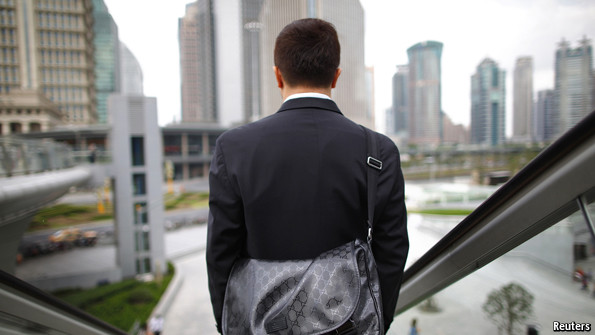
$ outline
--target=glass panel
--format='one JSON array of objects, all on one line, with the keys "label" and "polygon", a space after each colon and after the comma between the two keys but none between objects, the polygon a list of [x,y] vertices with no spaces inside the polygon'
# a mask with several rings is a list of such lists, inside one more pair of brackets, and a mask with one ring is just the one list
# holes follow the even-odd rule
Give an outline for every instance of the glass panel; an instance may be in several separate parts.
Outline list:
[{"label": "glass panel", "polygon": [[[586,324],[595,325],[595,283],[592,278],[595,265],[594,242],[587,229],[582,213],[577,211],[550,228],[473,273],[398,316],[387,334],[406,334],[414,318],[422,334],[430,330],[434,334],[508,334],[505,330],[499,331],[497,323],[506,324],[505,313],[498,313],[493,307],[504,301],[528,301],[531,312],[516,311],[516,315],[523,316],[515,325],[513,334],[528,334],[531,326],[541,334],[549,334],[562,327],[582,327],[586,329]],[[411,264],[425,252],[449,230],[439,228],[453,218],[434,216],[412,214],[409,221],[411,248],[409,259]],[[592,202],[588,207],[593,208]]]},{"label": "glass panel", "polygon": [[134,213],[134,223],[137,224],[147,224],[148,222],[148,215],[146,209],[146,203],[144,202],[140,202],[135,204],[133,209]]},{"label": "glass panel", "polygon": [[177,156],[181,155],[181,135],[164,135],[163,137],[164,155],[167,156]]},{"label": "glass panel", "polygon": [[133,174],[133,194],[136,195],[145,195],[146,193],[146,180],[144,172],[143,174]]},{"label": "glass panel", "polygon": [[132,158],[132,165],[135,166],[143,166],[144,164],[144,138],[142,137],[133,137],[131,138]]},{"label": "glass panel", "polygon": [[188,154],[191,155],[198,155],[202,154],[202,136],[196,135],[189,135],[188,138]]}]

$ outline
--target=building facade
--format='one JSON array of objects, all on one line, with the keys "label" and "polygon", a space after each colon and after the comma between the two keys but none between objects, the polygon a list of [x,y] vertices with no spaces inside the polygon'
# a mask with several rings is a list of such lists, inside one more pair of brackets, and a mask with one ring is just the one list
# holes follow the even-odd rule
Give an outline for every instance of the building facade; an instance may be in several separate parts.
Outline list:
[{"label": "building facade", "polygon": [[182,122],[218,122],[217,107],[216,61],[214,12],[212,0],[199,0],[186,5],[185,17],[180,18],[178,24],[180,56],[181,96]]},{"label": "building facade", "polygon": [[140,64],[134,55],[124,43],[120,42],[120,81],[121,79],[120,90],[122,95],[144,95],[143,73]]},{"label": "building facade", "polygon": [[409,69],[408,65],[397,65],[397,70],[392,79],[392,97],[393,123],[391,128],[395,134],[406,133],[408,129],[408,112],[409,104],[408,106],[409,88]]},{"label": "building facade", "polygon": [[541,142],[548,142],[555,139],[557,127],[555,123],[556,118],[554,104],[554,90],[542,90],[537,92],[537,100],[535,112],[535,140]]},{"label": "building facade", "polygon": [[443,135],[442,123],[441,88],[441,59],[443,44],[435,41],[426,41],[414,45],[407,50],[409,62],[408,101],[408,121],[409,143],[413,144],[430,145],[437,145],[441,143]]},{"label": "building facade", "polygon": [[498,64],[491,59],[485,58],[477,67],[476,72],[471,78],[471,130],[470,139],[472,144],[480,144],[493,146],[502,145],[505,141],[505,71],[499,68]]},{"label": "building facade", "polygon": [[0,3],[0,21],[2,25],[1,33],[3,42],[0,46],[0,106],[0,120],[3,134],[20,131],[25,132],[30,129],[44,131],[53,125],[43,120],[54,118],[40,116],[41,127],[30,127],[26,118],[19,116],[33,114],[43,114],[47,108],[43,106],[10,106],[3,103],[8,100],[16,101],[10,98],[12,92],[28,92],[32,97],[42,94],[55,104],[60,114],[60,121],[65,124],[78,125],[94,124],[97,120],[93,34],[93,5],[91,0],[75,0],[68,2],[53,0],[42,1],[30,0],[7,0]]},{"label": "building facade", "polygon": [[366,85],[366,70],[364,58],[364,12],[359,0],[265,0],[262,5],[259,18],[260,28],[260,53],[261,103],[262,117],[270,115],[277,111],[282,102],[272,69],[274,64],[273,51],[276,38],[279,33],[286,25],[295,20],[305,18],[318,18],[331,22],[337,30],[341,47],[341,60],[340,65],[342,72],[336,87],[332,92],[332,97],[345,116],[356,122],[374,129],[374,118],[368,111],[368,101]]},{"label": "building facade", "polygon": [[534,140],[533,111],[533,61],[531,57],[521,57],[516,60],[514,72],[513,91],[513,137],[515,141],[524,142],[530,142]]},{"label": "building facade", "polygon": [[118,34],[118,28],[107,8],[103,0],[93,0],[93,8],[94,46],[95,50],[94,54],[95,66],[95,82],[97,107],[97,123],[108,123],[109,113],[107,109],[107,101],[110,94],[120,92],[120,45]]},{"label": "building facade", "polygon": [[593,99],[593,71],[592,48],[590,40],[584,37],[577,48],[571,48],[569,43],[563,39],[559,44],[555,58],[555,87],[554,89],[555,119],[557,126],[556,132],[559,136],[576,124],[594,109]]}]

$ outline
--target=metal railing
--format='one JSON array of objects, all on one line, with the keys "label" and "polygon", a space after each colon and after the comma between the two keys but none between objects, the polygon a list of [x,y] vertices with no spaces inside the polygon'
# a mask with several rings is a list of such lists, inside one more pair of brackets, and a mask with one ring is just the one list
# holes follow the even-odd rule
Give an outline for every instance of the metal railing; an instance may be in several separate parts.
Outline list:
[{"label": "metal railing", "polygon": [[67,145],[62,143],[58,143],[51,140],[38,140],[26,139],[10,136],[0,137],[0,177],[10,177],[18,175],[23,175],[73,167],[75,164],[73,157],[71,148]]},{"label": "metal railing", "polygon": [[[585,202],[592,202],[595,197],[595,174],[592,169],[595,165],[595,111],[546,149],[454,228],[417,261],[405,271],[396,313],[402,313],[438,292],[486,265],[526,241],[537,235],[577,210],[584,209]],[[591,233],[594,234],[591,223]]]}]

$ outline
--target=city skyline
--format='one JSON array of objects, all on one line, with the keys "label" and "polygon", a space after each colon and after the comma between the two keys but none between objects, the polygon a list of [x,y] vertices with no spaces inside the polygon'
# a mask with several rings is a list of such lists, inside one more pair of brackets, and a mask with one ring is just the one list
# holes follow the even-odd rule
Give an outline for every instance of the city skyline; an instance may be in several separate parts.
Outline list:
[{"label": "city skyline", "polygon": [[[511,73],[517,58],[524,55],[532,56],[534,60],[534,94],[540,90],[554,88],[554,59],[557,43],[563,38],[574,43],[585,36],[592,39],[595,34],[595,21],[588,18],[595,17],[595,3],[559,1],[551,0],[541,4],[526,3],[520,4],[505,0],[481,2],[459,1],[452,3],[424,1],[401,5],[390,3],[379,4],[368,0],[361,0],[366,16],[366,65],[375,67],[375,111],[380,131],[384,128],[384,110],[391,105],[391,81],[398,65],[407,63],[406,48],[422,40],[436,40],[444,43],[442,85],[443,111],[457,123],[470,124],[470,89],[469,76],[474,73],[476,65],[485,57],[490,57],[499,63],[501,67]],[[105,0],[106,4],[119,27],[120,39],[127,44],[139,60],[145,74],[145,91],[148,96],[156,96],[158,100],[161,125],[169,123],[174,119],[180,121],[179,64],[177,33],[177,20],[184,15],[185,5],[193,1],[173,1],[169,6],[162,6],[157,3],[134,0],[124,2],[111,0]],[[512,118],[512,99],[507,100],[507,134],[511,134]],[[130,21],[130,13],[135,13],[142,6],[143,14]],[[512,92],[512,76],[507,76],[507,91]],[[508,16],[504,27],[501,19]],[[433,8],[431,13],[426,8]]]}]

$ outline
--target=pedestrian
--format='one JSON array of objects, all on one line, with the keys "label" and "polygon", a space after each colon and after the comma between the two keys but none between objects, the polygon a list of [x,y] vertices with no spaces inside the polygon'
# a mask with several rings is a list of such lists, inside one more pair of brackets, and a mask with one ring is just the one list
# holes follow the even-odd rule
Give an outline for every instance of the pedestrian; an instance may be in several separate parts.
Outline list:
[{"label": "pedestrian", "polygon": [[[252,123],[228,131],[218,137],[210,168],[210,206],[206,255],[210,295],[218,331],[222,333],[221,326],[225,293],[232,268],[238,259],[246,257],[263,260],[291,260],[310,259],[355,239],[366,239],[369,230],[366,225],[367,209],[367,174],[370,168],[366,164],[366,132],[362,127],[345,117],[331,97],[331,90],[336,87],[340,74],[340,47],[337,32],[332,24],[320,19],[303,19],[292,22],[281,31],[275,42],[273,71],[283,102],[277,113]],[[376,133],[380,164],[375,193],[372,248],[376,263],[383,313],[383,329],[387,331],[393,319],[409,245],[407,233],[403,178],[397,146],[388,137]],[[269,325],[271,331],[288,327],[289,320],[275,318]]]},{"label": "pedestrian", "polygon": [[163,330],[164,321],[163,317],[159,314],[157,314],[151,318],[149,322],[149,329],[152,335],[161,335]]},{"label": "pedestrian", "polygon": [[417,319],[415,318],[414,317],[411,321],[411,325],[409,335],[418,335],[419,333],[419,329],[417,327]]}]

